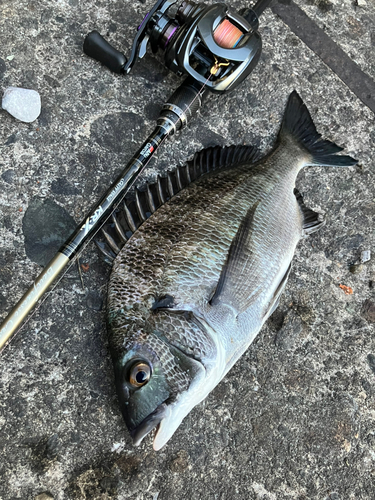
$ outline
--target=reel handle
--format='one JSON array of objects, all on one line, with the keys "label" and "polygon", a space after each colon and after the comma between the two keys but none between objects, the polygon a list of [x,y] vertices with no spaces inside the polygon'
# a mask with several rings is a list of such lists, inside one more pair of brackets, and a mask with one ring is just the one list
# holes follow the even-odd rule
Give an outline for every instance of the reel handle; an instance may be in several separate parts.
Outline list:
[{"label": "reel handle", "polygon": [[127,63],[127,59],[124,54],[123,54],[111,45],[102,37],[98,31],[94,30],[87,35],[84,41],[83,48],[85,54],[102,63],[112,71],[121,75],[124,71],[124,67]]}]

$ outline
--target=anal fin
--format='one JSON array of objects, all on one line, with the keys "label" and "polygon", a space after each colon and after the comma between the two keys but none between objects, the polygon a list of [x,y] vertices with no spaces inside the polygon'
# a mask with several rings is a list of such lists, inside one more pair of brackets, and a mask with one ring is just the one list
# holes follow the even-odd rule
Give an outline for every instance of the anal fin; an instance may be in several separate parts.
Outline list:
[{"label": "anal fin", "polygon": [[303,198],[300,192],[295,188],[294,191],[295,196],[301,210],[303,218],[303,230],[305,235],[307,236],[319,230],[323,226],[325,225],[325,220],[322,214],[320,214],[307,207],[306,206],[303,201]]}]

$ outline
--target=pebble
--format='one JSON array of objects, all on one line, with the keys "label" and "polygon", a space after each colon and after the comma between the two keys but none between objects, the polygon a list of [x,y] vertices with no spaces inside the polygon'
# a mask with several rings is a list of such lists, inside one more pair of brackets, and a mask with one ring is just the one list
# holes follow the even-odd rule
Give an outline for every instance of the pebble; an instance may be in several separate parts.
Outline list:
[{"label": "pebble", "polygon": [[363,268],[363,265],[361,264],[354,265],[354,264],[349,267],[349,271],[354,274],[358,274],[362,272]]},{"label": "pebble", "polygon": [[368,262],[371,258],[371,251],[369,250],[365,250],[361,252],[361,263],[363,263]]},{"label": "pebble", "polygon": [[362,305],[361,314],[367,321],[371,323],[375,323],[375,302],[369,299],[366,299],[363,303]]},{"label": "pebble", "polygon": [[34,500],[53,500],[54,497],[49,493],[47,492],[43,493],[42,493],[36,496]]},{"label": "pebble", "polygon": [[41,99],[39,93],[34,90],[14,87],[8,87],[5,91],[2,100],[2,108],[17,119],[23,122],[30,123],[37,119],[41,111]]},{"label": "pebble", "polygon": [[59,452],[61,447],[60,440],[58,434],[53,434],[47,441],[45,448],[45,454],[48,459],[52,460],[56,458]]},{"label": "pebble", "polygon": [[365,6],[367,5],[367,1],[365,0],[357,0],[357,5],[360,6]]},{"label": "pebble", "polygon": [[103,300],[101,296],[98,292],[94,291],[90,291],[87,295],[86,300],[86,304],[89,309],[96,311],[101,311],[103,306]]}]

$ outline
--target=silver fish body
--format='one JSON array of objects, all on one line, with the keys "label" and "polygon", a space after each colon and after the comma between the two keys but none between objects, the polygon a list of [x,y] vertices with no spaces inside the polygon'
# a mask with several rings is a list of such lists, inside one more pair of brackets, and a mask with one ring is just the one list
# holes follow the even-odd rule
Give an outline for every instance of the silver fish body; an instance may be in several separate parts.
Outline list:
[{"label": "silver fish body", "polygon": [[[301,196],[295,190],[295,180],[301,168],[308,165],[348,166],[356,163],[351,157],[335,155],[341,148],[319,138],[308,111],[295,91],[290,97],[276,147],[260,161],[253,147],[212,148],[197,154],[194,161],[167,179],[170,194],[181,187],[183,175],[187,187],[164,203],[160,181],[153,194],[158,193],[160,207],[140,225],[118,254],[114,262],[108,291],[108,321],[117,388],[122,412],[135,444],[139,444],[145,435],[157,426],[153,449],[160,449],[170,438],[188,413],[211,392],[252,342],[266,320],[275,309],[287,280],[296,246],[302,237],[318,229],[323,223],[319,215],[305,207]],[[144,219],[146,211],[137,198],[139,219]],[[149,188],[146,199],[152,212],[153,196]],[[196,180],[190,183],[190,172],[195,172]],[[131,215],[127,214],[128,227],[132,225]]]}]

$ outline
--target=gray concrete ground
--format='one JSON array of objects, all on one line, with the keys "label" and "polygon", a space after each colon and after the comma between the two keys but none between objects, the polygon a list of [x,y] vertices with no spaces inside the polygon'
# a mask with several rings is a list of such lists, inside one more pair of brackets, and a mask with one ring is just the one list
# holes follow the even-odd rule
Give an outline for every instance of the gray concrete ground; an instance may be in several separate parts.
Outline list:
[{"label": "gray concrete ground", "polygon": [[[246,354],[208,398],[187,417],[166,448],[156,454],[148,438],[140,448],[133,448],[117,405],[105,326],[105,297],[109,270],[100,260],[93,244],[82,255],[84,289],[75,265],[1,355],[0,384],[0,500],[53,499],[222,500],[303,500],[369,500],[375,498],[375,337],[374,259],[350,271],[364,249],[374,251],[374,116],[331,70],[269,10],[262,20],[264,55],[252,76],[232,95],[210,98],[189,128],[167,143],[149,168],[148,176],[184,161],[202,147],[219,144],[257,144],[265,151],[273,144],[288,94],[296,88],[309,107],[319,131],[359,159],[359,166],[345,169],[312,168],[304,171],[297,180],[307,205],[327,216],[326,227],[299,245],[290,279],[279,307]],[[84,35],[95,28],[127,53],[137,25],[153,2],[58,0],[0,0],[0,79],[2,91],[10,85],[35,89],[42,95],[42,114],[36,122],[26,125],[0,111],[0,302],[2,318],[40,271],[42,247],[32,245],[49,219],[58,224],[54,234],[46,235],[48,245],[81,220],[152,129],[160,106],[179,84],[178,78],[168,73],[157,58],[148,55],[127,78],[114,75],[81,53]],[[298,0],[297,4],[345,50],[369,76],[375,77],[375,5],[369,0],[359,7],[351,0]],[[45,207],[45,223],[33,216],[35,207]],[[351,286],[354,294],[346,295],[339,285]],[[238,9],[245,5],[237,0],[232,5]]]}]

